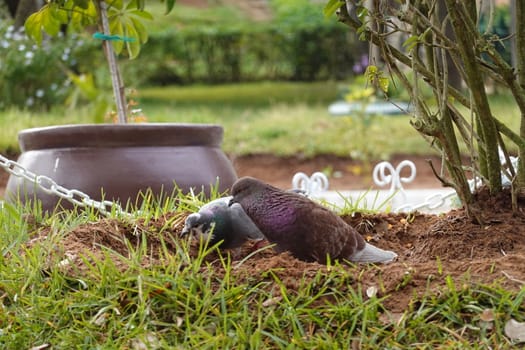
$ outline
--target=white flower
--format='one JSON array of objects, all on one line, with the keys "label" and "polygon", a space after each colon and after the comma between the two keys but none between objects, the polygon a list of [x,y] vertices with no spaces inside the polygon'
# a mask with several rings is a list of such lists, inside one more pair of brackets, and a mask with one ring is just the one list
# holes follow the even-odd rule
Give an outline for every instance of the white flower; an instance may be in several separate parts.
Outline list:
[{"label": "white flower", "polygon": [[33,97],[28,97],[26,101],[26,106],[32,106],[34,104],[34,100]]},{"label": "white flower", "polygon": [[4,48],[9,48],[10,45],[8,41],[4,40],[2,40],[0,44],[1,47]]},{"label": "white flower", "polygon": [[58,87],[59,86],[55,83],[53,83],[50,85],[50,89],[53,91],[55,91]]},{"label": "white flower", "polygon": [[27,47],[23,44],[21,44],[18,46],[18,50],[20,51],[24,51],[26,48]]},{"label": "white flower", "polygon": [[45,92],[43,89],[38,89],[35,94],[37,98],[42,98],[44,96]]},{"label": "white flower", "polygon": [[29,60],[30,60],[34,57],[34,53],[31,51],[27,51],[25,54],[25,58]]},{"label": "white flower", "polygon": [[26,36],[24,34],[18,33],[14,33],[13,38],[14,41],[21,41],[26,39]]}]

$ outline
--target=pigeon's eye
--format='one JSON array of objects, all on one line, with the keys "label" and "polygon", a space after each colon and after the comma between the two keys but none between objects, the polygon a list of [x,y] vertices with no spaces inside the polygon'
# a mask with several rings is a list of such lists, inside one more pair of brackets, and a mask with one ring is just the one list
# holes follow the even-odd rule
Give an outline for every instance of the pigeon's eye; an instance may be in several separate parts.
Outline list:
[{"label": "pigeon's eye", "polygon": [[213,231],[215,227],[215,222],[212,222],[208,223],[202,224],[202,232],[206,233],[207,234]]}]

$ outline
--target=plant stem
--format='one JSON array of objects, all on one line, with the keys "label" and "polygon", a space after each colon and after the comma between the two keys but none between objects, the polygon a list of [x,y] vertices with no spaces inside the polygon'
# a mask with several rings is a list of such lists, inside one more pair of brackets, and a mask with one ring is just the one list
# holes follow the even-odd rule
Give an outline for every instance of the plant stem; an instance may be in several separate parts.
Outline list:
[{"label": "plant stem", "polygon": [[[525,23],[522,22],[525,20],[525,4],[521,1],[515,1],[515,9],[514,14],[516,17],[515,21],[516,25],[515,31],[516,33],[515,37],[516,43],[516,55],[517,59],[516,61],[518,76],[518,83],[522,90],[525,86],[525,72],[522,70],[525,69],[525,61],[524,63],[525,55]],[[521,144],[519,148],[518,183],[520,187],[525,187],[525,149]],[[525,111],[521,108],[520,129],[520,135],[522,139],[525,138]]]},{"label": "plant stem", "polygon": [[[124,86],[121,76],[112,44],[109,40],[103,40],[103,47],[109,66],[114,96],[117,110],[118,122],[121,123],[127,123],[126,106],[126,100]],[[110,35],[109,23],[107,13],[107,6],[105,1],[98,1],[97,4],[102,26],[102,32],[106,35]]]},{"label": "plant stem", "polygon": [[481,159],[486,155],[486,170],[481,168],[482,174],[488,178],[488,185],[491,193],[496,193],[500,192],[502,188],[501,179],[501,167],[499,159],[497,130],[495,126],[485,90],[483,76],[480,71],[476,58],[481,56],[475,45],[476,41],[476,29],[471,17],[475,15],[475,7],[466,9],[459,4],[452,0],[446,0],[446,4],[454,32],[458,43],[458,48],[464,65],[465,73],[465,80],[472,94],[474,111],[477,116],[477,125],[480,130],[478,133],[482,139],[484,148],[479,151]]}]

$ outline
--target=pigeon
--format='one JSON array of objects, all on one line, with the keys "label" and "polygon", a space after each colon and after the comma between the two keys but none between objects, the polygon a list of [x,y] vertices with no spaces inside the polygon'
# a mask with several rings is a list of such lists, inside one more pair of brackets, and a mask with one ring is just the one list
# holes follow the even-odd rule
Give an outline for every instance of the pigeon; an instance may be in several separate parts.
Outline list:
[{"label": "pigeon", "polygon": [[221,197],[210,202],[201,207],[198,212],[191,214],[186,218],[184,227],[180,236],[191,234],[209,241],[210,246],[220,243],[218,248],[225,249],[234,249],[239,247],[249,240],[261,240],[265,238],[262,233],[245,213],[240,205],[236,204],[229,206],[232,197]]},{"label": "pigeon", "polygon": [[244,177],[239,179],[233,184],[231,192],[233,196],[229,206],[240,204],[246,213],[269,241],[275,244],[278,252],[289,251],[298,259],[309,262],[314,261],[326,264],[328,260],[342,259],[358,263],[391,262],[397,257],[396,253],[378,248],[366,242],[357,231],[334,212],[301,195],[279,189],[252,177]]}]

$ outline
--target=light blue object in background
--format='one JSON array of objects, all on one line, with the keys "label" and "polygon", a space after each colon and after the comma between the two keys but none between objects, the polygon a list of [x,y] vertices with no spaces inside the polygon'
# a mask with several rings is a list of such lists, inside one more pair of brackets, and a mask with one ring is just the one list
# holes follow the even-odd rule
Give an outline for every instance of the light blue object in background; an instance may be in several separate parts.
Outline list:
[{"label": "light blue object in background", "polygon": [[[406,102],[386,102],[381,101],[369,103],[364,107],[364,112],[368,115],[404,115],[411,112],[413,109],[412,105]],[[328,109],[330,114],[336,116],[346,116],[363,112],[363,104],[359,102],[354,102],[338,101],[331,104]]]}]

